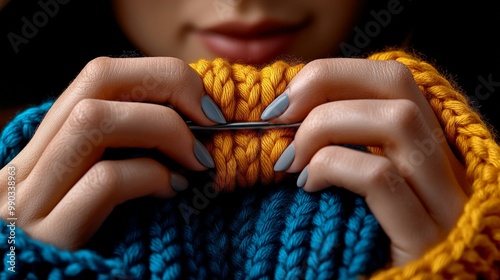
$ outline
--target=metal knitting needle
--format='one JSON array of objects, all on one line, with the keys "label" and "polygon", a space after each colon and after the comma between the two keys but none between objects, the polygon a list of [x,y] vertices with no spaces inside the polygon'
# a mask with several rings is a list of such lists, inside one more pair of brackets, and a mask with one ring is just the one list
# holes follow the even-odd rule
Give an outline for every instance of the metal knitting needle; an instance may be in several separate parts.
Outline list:
[{"label": "metal knitting needle", "polygon": [[253,129],[261,129],[284,128],[292,128],[300,126],[301,123],[283,124],[277,124],[266,122],[241,122],[225,124],[218,125],[212,126],[200,126],[195,124],[191,121],[185,121],[189,129],[193,131],[197,131],[226,130],[230,130]]}]

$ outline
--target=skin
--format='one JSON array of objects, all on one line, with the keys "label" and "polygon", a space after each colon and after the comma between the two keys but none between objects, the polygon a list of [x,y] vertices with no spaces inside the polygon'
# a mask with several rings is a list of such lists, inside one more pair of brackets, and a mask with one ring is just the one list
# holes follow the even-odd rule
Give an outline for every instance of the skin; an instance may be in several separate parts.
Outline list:
[{"label": "skin", "polygon": [[327,1],[323,0],[305,1],[298,0],[286,1],[248,1],[244,0],[188,1],[129,1],[113,0],[118,21],[121,25],[125,33],[147,56],[171,56],[180,58],[188,62],[197,60],[201,57],[212,58],[218,56],[208,50],[201,44],[196,36],[199,31],[223,22],[235,21],[253,23],[265,18],[292,24],[302,22],[312,18],[312,22],[304,29],[300,33],[296,41],[286,50],[286,54],[306,60],[311,60],[331,54],[337,50],[331,46],[337,46],[350,31],[360,9],[363,1]]},{"label": "skin", "polygon": [[[194,138],[178,112],[201,125],[215,125],[204,114],[200,105],[203,89],[200,79],[186,63],[200,57],[210,58],[218,56],[197,42],[194,30],[215,24],[222,20],[210,1],[118,1],[114,3],[119,22],[127,36],[150,58],[98,58],[91,61],[60,96],[42,122],[33,138],[12,162],[0,171],[0,178],[7,178],[8,166],[16,165],[18,224],[33,238],[72,250],[82,247],[96,231],[115,206],[133,198],[149,195],[168,198],[176,194],[171,185],[173,179],[180,176],[155,161],[148,159],[105,161],[98,160],[107,147],[133,147],[156,148],[187,169],[199,171],[206,169],[193,155]],[[362,2],[349,0],[329,1],[316,0],[302,1],[243,1],[227,10],[225,16],[250,21],[265,17],[293,21],[308,17],[312,18],[312,24],[300,31],[298,38],[284,53],[308,62],[288,87],[289,107],[271,122],[282,123],[303,122],[294,138],[295,157],[287,172],[301,172],[307,165],[308,177],[303,189],[312,192],[336,185],[364,196],[370,208],[391,240],[392,265],[402,265],[421,256],[424,252],[444,239],[459,218],[467,197],[465,191],[468,187],[463,168],[445,141],[438,141],[443,134],[435,115],[416,85],[409,70],[400,63],[358,59],[324,58],[327,54],[333,54],[353,26],[356,12],[360,10]],[[419,147],[416,142],[433,140],[435,150],[426,156],[422,164],[407,166],[406,162]],[[386,156],[365,153],[345,148],[334,144],[381,146]],[[0,181],[0,207],[6,208],[7,182]],[[89,145],[89,137],[97,133],[99,137]],[[87,147],[84,157],[78,147]],[[138,94],[138,89],[146,89],[146,94]],[[386,180],[390,173],[396,180]],[[160,104],[171,104],[176,110]],[[177,138],[166,137],[175,132]]]}]

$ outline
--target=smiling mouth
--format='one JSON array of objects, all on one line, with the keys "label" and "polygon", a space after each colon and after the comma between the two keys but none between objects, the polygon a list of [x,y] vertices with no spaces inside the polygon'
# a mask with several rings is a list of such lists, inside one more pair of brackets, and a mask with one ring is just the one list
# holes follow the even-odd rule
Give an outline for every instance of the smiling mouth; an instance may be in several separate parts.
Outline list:
[{"label": "smiling mouth", "polygon": [[256,24],[247,24],[239,22],[227,22],[211,28],[201,30],[197,33],[201,42],[215,56],[224,58],[232,62],[237,62],[251,64],[261,64],[266,63],[277,56],[286,52],[297,38],[300,31],[309,25],[310,21],[308,18],[299,24],[288,24],[279,22],[267,21],[262,21]]}]

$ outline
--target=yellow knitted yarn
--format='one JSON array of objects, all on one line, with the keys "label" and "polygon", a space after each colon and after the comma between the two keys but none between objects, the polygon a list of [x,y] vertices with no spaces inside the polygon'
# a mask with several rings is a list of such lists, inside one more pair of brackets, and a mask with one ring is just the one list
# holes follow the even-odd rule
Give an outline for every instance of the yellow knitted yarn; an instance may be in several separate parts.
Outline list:
[{"label": "yellow knitted yarn", "polygon": [[[500,279],[499,267],[500,255],[500,147],[478,114],[468,106],[465,96],[458,92],[432,65],[403,51],[387,51],[371,55],[368,59],[377,60],[397,60],[411,69],[415,80],[437,116],[449,142],[465,165],[467,177],[473,185],[462,215],[446,239],[429,251],[421,258],[402,267],[396,267],[377,272],[372,278],[377,279],[477,279],[480,275],[485,279]],[[229,122],[242,121],[258,121],[263,109],[283,91],[288,83],[304,65],[291,66],[283,62],[277,62],[259,71],[253,67],[236,64],[232,65],[220,58],[212,61],[202,60],[190,65],[200,74],[207,92],[215,101],[223,111],[224,115]],[[236,186],[248,187],[256,183],[270,184],[280,181],[285,174],[275,174],[272,167],[283,151],[293,139],[294,129],[262,131],[227,131],[215,133],[207,144],[216,164],[217,182],[219,189],[230,190]]]},{"label": "yellow knitted yarn", "polygon": [[[260,117],[264,109],[278,96],[283,92],[289,82],[302,68],[302,64],[293,66],[281,61],[275,63],[260,70],[252,66],[237,64],[231,64],[221,58],[210,61],[206,60],[200,60],[190,65],[199,73],[202,79],[206,92],[219,106],[228,122],[251,122],[260,121]],[[242,187],[249,187],[258,184],[266,185],[279,182],[287,174],[283,172],[274,172],[273,167],[280,156],[293,139],[295,129],[291,128],[284,129],[246,130],[212,132],[207,139],[201,139],[211,154],[215,162],[216,176],[214,183],[217,190],[232,191],[235,186]]]},{"label": "yellow knitted yarn", "polygon": [[401,51],[389,51],[372,55],[368,59],[379,60],[396,60],[406,65],[412,72],[415,80],[436,114],[443,128],[448,141],[456,150],[462,158],[466,169],[467,176],[472,185],[472,189],[463,213],[456,225],[452,230],[445,241],[436,246],[421,258],[402,267],[392,268],[386,271],[382,271],[375,275],[372,279],[478,279],[479,275],[487,279],[500,279],[500,178],[500,147],[478,114],[468,106],[466,98],[453,87],[432,65]]}]

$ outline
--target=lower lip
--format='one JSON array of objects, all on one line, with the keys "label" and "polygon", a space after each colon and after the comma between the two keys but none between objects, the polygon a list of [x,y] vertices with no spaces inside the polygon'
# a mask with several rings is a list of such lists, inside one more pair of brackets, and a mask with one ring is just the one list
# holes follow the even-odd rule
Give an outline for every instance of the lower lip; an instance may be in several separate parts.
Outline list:
[{"label": "lower lip", "polygon": [[221,57],[233,62],[236,62],[252,64],[263,64],[268,62],[288,49],[296,38],[296,32],[292,33],[280,34],[272,36],[252,38],[238,38],[216,33],[207,33],[199,33],[201,41],[207,49],[218,57]]}]

